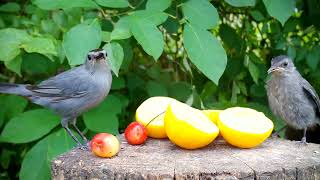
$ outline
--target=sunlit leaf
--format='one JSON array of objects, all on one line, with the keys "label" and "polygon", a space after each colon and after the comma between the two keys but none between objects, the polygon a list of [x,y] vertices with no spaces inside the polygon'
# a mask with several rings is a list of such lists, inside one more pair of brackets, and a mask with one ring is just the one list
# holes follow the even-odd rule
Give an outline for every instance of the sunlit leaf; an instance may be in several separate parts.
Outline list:
[{"label": "sunlit leaf", "polygon": [[209,29],[212,28],[218,24],[219,18],[219,17],[218,13],[216,9],[209,1],[205,0],[190,0],[182,4],[182,9],[184,16],[192,25],[193,26],[197,26],[205,29]]},{"label": "sunlit leaf", "polygon": [[21,68],[22,60],[21,56],[19,56],[15,57],[13,60],[7,61],[5,61],[5,64],[6,68],[7,68],[12,71],[16,73],[20,76],[21,76]]},{"label": "sunlit leaf", "polygon": [[0,6],[0,12],[16,12],[20,11],[20,5],[14,2],[10,2],[6,3]]},{"label": "sunlit leaf", "polygon": [[129,16],[124,16],[126,17],[123,17],[116,23],[114,28],[112,32],[111,33],[111,38],[112,40],[125,39],[126,39],[132,36],[130,29],[130,20]]},{"label": "sunlit leaf", "polygon": [[60,130],[56,132],[49,135],[35,144],[27,153],[24,157],[19,175],[20,180],[40,179],[42,180],[51,179],[50,166],[52,160],[57,156],[69,150],[76,145],[71,137],[66,133],[64,129],[60,129]]},{"label": "sunlit leaf", "polygon": [[183,35],[184,45],[191,61],[196,65],[198,69],[202,72],[211,80],[216,84],[218,84],[219,80],[223,73],[226,67],[227,61],[227,56],[225,51],[219,41],[210,33],[206,30],[201,29],[190,25],[185,25]]},{"label": "sunlit leaf", "polygon": [[24,30],[16,29],[12,28],[9,28],[5,29],[1,29],[0,32],[0,61],[9,61],[13,59],[18,55],[20,54],[20,45],[24,42],[29,41],[31,38],[31,36],[27,34],[28,33]]},{"label": "sunlit leaf", "polygon": [[56,47],[52,39],[48,38],[36,37],[37,38],[32,38],[24,43],[23,43],[21,47],[25,49],[26,52],[32,53],[34,52],[42,54],[46,54],[57,55],[57,52]]},{"label": "sunlit leaf", "polygon": [[101,30],[99,27],[98,29],[96,25],[79,24],[68,31],[65,35],[63,41],[63,46],[70,65],[74,65],[83,64],[85,60],[85,58],[87,54],[90,50],[95,49],[99,47],[101,42]]},{"label": "sunlit leaf", "polygon": [[87,128],[95,132],[106,132],[114,134],[118,134],[118,128],[119,124],[117,114],[119,114],[120,113],[122,109],[121,102],[117,97],[112,95],[108,95],[106,99],[98,106],[83,115],[84,119],[84,122]]},{"label": "sunlit leaf", "polygon": [[148,0],[146,4],[146,9],[156,11],[163,11],[168,8],[171,4],[171,0]]},{"label": "sunlit leaf", "polygon": [[233,6],[238,7],[253,6],[255,5],[256,1],[257,0],[225,0],[227,3]]},{"label": "sunlit leaf", "polygon": [[263,2],[270,16],[271,16],[277,19],[283,26],[285,23],[288,19],[294,12],[294,10],[296,2],[295,0],[263,0]]},{"label": "sunlit leaf", "polygon": [[66,9],[78,7],[81,8],[98,8],[97,4],[96,4],[91,0],[78,0],[74,1],[56,0],[34,0],[33,3],[34,4],[38,6],[40,8],[44,10],[49,10]]},{"label": "sunlit leaf", "polygon": [[136,19],[133,21],[137,21],[141,20],[145,22],[146,23],[147,21],[153,23],[151,24],[159,25],[163,23],[167,20],[168,16],[164,12],[149,10],[140,10],[136,11],[131,14],[130,13],[130,18]]},{"label": "sunlit leaf", "polygon": [[31,110],[23,113],[17,116],[16,116],[9,121],[4,128],[4,129],[1,134],[2,137],[5,138],[6,142],[19,143],[24,143],[33,141],[40,138],[51,131],[51,130],[59,124],[60,124],[60,118],[52,113],[51,111],[43,109],[39,109],[35,110]]},{"label": "sunlit leaf", "polygon": [[102,48],[106,49],[108,56],[109,61],[111,66],[112,71],[118,76],[118,73],[123,61],[124,55],[123,49],[119,43],[115,42],[112,42],[107,44]]},{"label": "sunlit leaf", "polygon": [[129,6],[129,4],[127,0],[94,0],[101,6],[113,8],[125,8]]},{"label": "sunlit leaf", "polygon": [[147,53],[153,57],[156,61],[159,58],[163,51],[164,46],[164,42],[162,34],[158,28],[151,22],[145,19],[141,19],[136,17],[135,18],[131,18],[131,30],[135,38],[145,51]]}]

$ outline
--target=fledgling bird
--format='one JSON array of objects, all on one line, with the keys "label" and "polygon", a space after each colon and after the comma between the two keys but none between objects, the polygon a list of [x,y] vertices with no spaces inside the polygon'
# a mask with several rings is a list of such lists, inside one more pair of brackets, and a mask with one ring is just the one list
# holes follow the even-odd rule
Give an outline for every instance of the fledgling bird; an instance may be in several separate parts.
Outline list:
[{"label": "fledgling bird", "polygon": [[[62,117],[61,122],[62,126],[78,145],[79,148],[86,149],[87,147],[87,139],[77,127],[76,124],[77,117],[81,115],[84,112],[97,105],[108,95],[112,81],[112,75],[107,59],[106,51],[102,49],[95,49],[88,53],[84,64],[59,74],[44,81],[43,81],[37,85],[21,84],[0,83],[0,93],[14,94],[26,97],[28,99],[34,103],[48,108],[52,110]],[[81,143],[68,127],[69,124],[71,124],[84,141],[84,144]]]},{"label": "fledgling bird", "polygon": [[320,124],[320,102],[319,97],[314,89],[300,74],[296,69],[293,62],[288,56],[281,55],[276,57],[271,60],[271,66],[267,73],[271,75],[270,79],[266,83],[266,87],[269,105],[273,113],[277,116],[281,118],[290,126],[295,129],[304,130],[303,138],[301,139],[301,143],[306,144],[306,136],[307,128],[313,127],[317,124]]}]

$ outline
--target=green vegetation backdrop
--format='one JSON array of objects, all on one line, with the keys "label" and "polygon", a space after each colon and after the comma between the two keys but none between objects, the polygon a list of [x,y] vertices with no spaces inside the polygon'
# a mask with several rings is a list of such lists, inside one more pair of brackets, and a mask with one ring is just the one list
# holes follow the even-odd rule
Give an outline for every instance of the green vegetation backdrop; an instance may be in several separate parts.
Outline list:
[{"label": "green vegetation backdrop", "polygon": [[[16,83],[36,83],[67,69],[83,63],[87,52],[92,49],[102,47],[107,50],[114,74],[112,89],[108,97],[101,105],[86,113],[78,120],[78,124],[88,137],[100,132],[119,133],[133,120],[135,110],[142,101],[152,96],[170,96],[198,108],[213,108],[218,109],[233,106],[248,106],[264,112],[274,120],[277,129],[282,122],[272,117],[267,105],[264,86],[271,57],[284,53],[293,58],[299,70],[314,86],[320,93],[320,73],[318,64],[320,59],[319,32],[320,20],[320,1],[314,0],[158,0],[3,0],[0,7],[0,81]],[[69,150],[75,145],[60,126],[60,119],[50,111],[35,105],[23,98],[11,95],[0,95],[0,179],[50,179],[50,161],[58,155]]]}]

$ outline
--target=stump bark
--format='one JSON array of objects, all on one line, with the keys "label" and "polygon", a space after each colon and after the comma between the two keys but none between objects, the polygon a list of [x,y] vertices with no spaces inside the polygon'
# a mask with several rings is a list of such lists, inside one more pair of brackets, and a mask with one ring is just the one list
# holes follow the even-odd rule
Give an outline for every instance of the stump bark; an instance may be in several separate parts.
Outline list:
[{"label": "stump bark", "polygon": [[97,157],[90,152],[78,149],[74,149],[53,160],[52,165],[52,177],[54,180],[69,179],[111,179],[127,179],[131,180],[154,179],[174,179],[178,180],[183,179],[246,179],[262,179],[279,180],[277,179],[302,180],[306,179],[315,180],[320,180],[320,145],[310,143],[305,146],[301,146],[298,142],[279,139],[277,138],[271,138],[256,148],[250,149],[240,149],[230,146],[221,138],[205,148],[194,150],[185,150],[176,146],[166,139],[161,140],[149,138],[145,145],[135,146],[127,144],[122,135],[119,138],[121,142],[121,149],[118,155],[110,159],[106,159]]}]

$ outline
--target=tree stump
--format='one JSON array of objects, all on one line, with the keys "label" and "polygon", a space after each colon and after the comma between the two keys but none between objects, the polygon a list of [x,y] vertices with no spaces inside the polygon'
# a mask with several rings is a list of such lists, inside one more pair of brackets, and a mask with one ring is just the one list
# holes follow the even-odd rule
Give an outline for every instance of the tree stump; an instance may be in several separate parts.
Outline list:
[{"label": "tree stump", "polygon": [[310,143],[305,146],[301,145],[297,142],[274,138],[270,138],[258,147],[251,149],[240,149],[229,145],[221,138],[217,139],[210,145],[204,148],[195,150],[187,150],[179,148],[166,139],[159,140],[149,138],[144,145],[133,146],[126,143],[122,135],[119,138],[121,142],[121,149],[118,155],[110,159],[97,157],[88,151],[74,149],[53,160],[52,165],[52,177],[54,180],[67,179],[111,179],[127,179],[131,180],[154,179],[174,179],[178,180],[183,179],[249,179],[288,179],[296,180],[307,179],[320,180],[320,145]]}]

